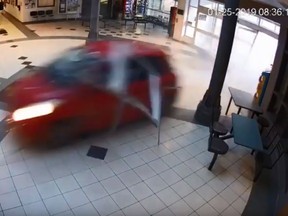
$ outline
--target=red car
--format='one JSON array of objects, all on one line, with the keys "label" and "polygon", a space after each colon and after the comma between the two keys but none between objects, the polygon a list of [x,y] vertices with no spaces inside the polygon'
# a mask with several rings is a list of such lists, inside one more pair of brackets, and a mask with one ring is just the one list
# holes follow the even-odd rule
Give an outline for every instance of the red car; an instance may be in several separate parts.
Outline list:
[{"label": "red car", "polygon": [[[87,45],[70,50],[62,55],[61,57],[42,68],[36,70],[30,74],[17,80],[6,89],[4,95],[10,114],[7,120],[10,130],[14,130],[23,143],[36,143],[55,140],[65,140],[69,137],[85,133],[108,129],[112,127],[115,121],[120,102],[119,98],[113,94],[100,88],[99,85],[106,84],[112,65],[101,60],[109,58],[109,50],[113,45],[121,43],[130,43],[133,51],[132,55],[127,56],[126,70],[128,75],[127,94],[138,99],[146,106],[150,108],[150,103],[148,73],[146,68],[136,62],[140,59],[144,60],[153,66],[160,77],[160,86],[163,91],[163,103],[162,107],[166,109],[172,105],[176,95],[176,78],[170,67],[166,54],[162,50],[143,43],[118,41],[101,41],[91,43]],[[128,104],[125,104],[120,122],[122,124],[146,118],[142,111]],[[97,82],[97,88],[94,87]]]}]

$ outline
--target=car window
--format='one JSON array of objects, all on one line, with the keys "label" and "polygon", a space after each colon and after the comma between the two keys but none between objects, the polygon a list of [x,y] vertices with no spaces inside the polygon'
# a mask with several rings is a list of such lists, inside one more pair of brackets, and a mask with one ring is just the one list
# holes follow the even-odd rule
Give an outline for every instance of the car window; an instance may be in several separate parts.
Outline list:
[{"label": "car window", "polygon": [[139,57],[135,58],[135,57],[128,60],[128,70],[130,71],[129,75],[130,77],[129,81],[133,82],[136,81],[147,80],[150,72],[151,73],[162,76],[164,74],[170,70],[170,67],[168,63],[165,58],[156,56],[145,56],[143,57]]},{"label": "car window", "polygon": [[130,58],[127,63],[127,67],[129,75],[129,82],[132,83],[136,81],[143,81],[148,79],[148,71],[139,61],[143,60],[140,58]]},{"label": "car window", "polygon": [[90,76],[92,72],[98,73],[97,68],[100,68],[102,63],[100,57],[93,53],[89,53],[84,49],[78,49],[70,50],[59,58],[47,66],[47,72],[50,77],[54,81],[59,84],[68,85],[76,84],[82,81]]},{"label": "car window", "polygon": [[156,71],[157,75],[162,75],[170,70],[170,67],[167,61],[164,57],[154,56],[147,56],[149,57],[145,57],[147,62],[149,62],[154,69],[155,67],[155,73]]}]

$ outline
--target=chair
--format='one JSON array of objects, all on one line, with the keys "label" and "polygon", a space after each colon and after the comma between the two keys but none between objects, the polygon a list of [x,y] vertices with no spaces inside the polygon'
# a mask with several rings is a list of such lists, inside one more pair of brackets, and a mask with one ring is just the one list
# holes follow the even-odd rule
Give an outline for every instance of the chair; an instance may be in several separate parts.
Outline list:
[{"label": "chair", "polygon": [[47,17],[54,17],[53,10],[46,10],[45,13]]},{"label": "chair", "polygon": [[208,170],[212,171],[211,170],[213,167],[216,161],[219,154],[222,155],[226,154],[228,152],[229,148],[225,141],[218,137],[213,136],[210,132],[210,136],[208,142],[208,151],[214,153],[214,155],[210,164],[208,168]]},{"label": "chair", "polygon": [[30,14],[31,17],[35,19],[39,18],[38,17],[38,15],[37,11],[31,11]]},{"label": "chair", "polygon": [[212,111],[212,118],[211,122],[213,122],[210,124],[209,131],[210,133],[208,141],[208,151],[214,153],[214,155],[210,164],[208,168],[208,170],[212,171],[211,170],[213,167],[216,161],[219,154],[222,155],[226,154],[228,152],[229,148],[225,141],[218,136],[222,136],[225,135],[228,133],[228,129],[223,125],[220,122],[214,121],[214,111]]},{"label": "chair", "polygon": [[[263,146],[264,149],[268,149],[270,145],[271,145],[278,134],[277,127],[276,129],[275,124],[273,124],[268,131],[267,134],[263,134],[263,132],[260,134],[262,134],[261,138]],[[255,154],[254,153],[254,150],[252,150],[251,155]]]},{"label": "chair", "polygon": [[264,152],[257,152],[256,156],[255,157],[255,175],[253,181],[256,182],[261,174],[263,168],[270,169],[272,169],[275,165],[280,159],[285,152],[285,149],[283,145],[284,143],[283,139],[282,141],[279,135],[277,135],[277,136],[273,141],[271,145],[270,145],[268,149],[264,150]]},{"label": "chair", "polygon": [[264,117],[260,115],[259,117],[258,115],[257,121],[260,126],[260,132],[262,135],[264,128],[268,128],[270,126],[270,122]]},{"label": "chair", "polygon": [[45,11],[43,10],[41,10],[37,12],[38,18],[45,18],[46,16]]},{"label": "chair", "polygon": [[211,133],[216,137],[223,136],[227,134],[228,133],[228,129],[222,124],[219,122],[213,122],[212,127],[210,127],[210,133]]}]

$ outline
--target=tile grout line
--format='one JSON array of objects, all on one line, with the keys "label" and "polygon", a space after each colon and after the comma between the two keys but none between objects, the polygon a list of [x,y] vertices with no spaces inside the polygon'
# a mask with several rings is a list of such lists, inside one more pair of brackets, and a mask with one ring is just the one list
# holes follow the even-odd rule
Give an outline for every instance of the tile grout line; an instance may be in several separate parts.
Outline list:
[{"label": "tile grout line", "polygon": [[[126,162],[125,160],[123,160],[123,158],[121,158],[126,165],[128,164]],[[145,165],[148,165],[148,167],[151,167],[149,166],[148,162],[145,162]],[[170,170],[172,169],[173,170],[173,167],[175,167],[176,165],[172,167],[169,167]],[[150,149],[153,148],[153,146],[149,147],[148,149]],[[172,187],[168,185],[168,187],[166,187],[165,189],[162,189],[164,190],[169,187]],[[154,193],[153,191],[153,194],[155,194],[158,197],[157,194]],[[149,161],[149,163],[155,160]],[[131,170],[133,170],[133,168],[130,167]],[[74,177],[75,178],[75,177],[73,173],[72,174]],[[108,192],[109,196],[111,195]],[[111,196],[112,200],[114,199]],[[171,152],[167,154],[171,154]],[[156,174],[156,176],[160,174]],[[76,178],[76,182],[78,182]],[[119,179],[122,182],[122,180],[121,179]],[[114,171],[112,170],[115,175]],[[133,196],[135,195],[132,193]],[[106,164],[111,162],[108,162]],[[119,178],[118,175],[116,175]],[[195,171],[194,173],[197,172]],[[137,154],[138,152],[136,152]],[[129,171],[128,169],[127,171]],[[96,177],[96,179],[98,178]],[[144,180],[142,180],[143,182]],[[173,188],[171,188],[173,190]],[[145,151],[145,150],[142,150]],[[157,160],[157,159],[154,159]],[[113,162],[113,161],[110,161]],[[180,162],[183,163],[183,162]],[[129,167],[129,164],[128,167]],[[92,173],[94,174],[93,172]],[[161,178],[161,175],[160,178]],[[183,179],[183,178],[180,178]],[[183,199],[183,198],[180,198]],[[196,155],[195,156],[196,157]],[[126,185],[124,184],[126,186]],[[149,188],[149,186],[148,187]],[[128,188],[126,187],[126,188]],[[116,204],[118,204],[116,203]],[[172,138],[173,139],[173,138]],[[204,138],[203,139],[204,139]],[[183,148],[183,147],[182,147]],[[141,152],[141,151],[140,151]],[[173,153],[173,152],[172,152]],[[177,156],[176,156],[177,157]],[[141,157],[140,157],[141,158]],[[161,157],[160,157],[161,158]],[[164,172],[164,171],[163,171]],[[120,174],[120,173],[119,173]],[[136,174],[137,174],[137,173]],[[155,176],[155,175],[154,175]],[[151,177],[152,178],[152,177]],[[149,179],[149,178],[148,178]],[[55,180],[54,180],[55,181]],[[145,182],[144,182],[145,183]],[[79,183],[78,183],[79,184]],[[145,184],[146,185],[146,184]],[[57,185],[58,186],[58,185]],[[81,187],[81,186],[80,187]],[[105,188],[104,188],[105,189]],[[121,190],[120,190],[121,191]],[[195,191],[195,190],[194,190]],[[160,192],[160,191],[159,191]],[[117,192],[116,192],[117,193]],[[61,193],[62,194],[62,193]],[[239,196],[238,196],[239,197]],[[65,197],[64,197],[65,198]],[[146,198],[145,198],[146,199]],[[136,199],[137,200],[137,199]],[[161,199],[160,199],[161,200]],[[185,200],[184,200],[185,201]],[[114,201],[115,202],[115,201]],[[139,201],[138,201],[139,202]],[[134,204],[135,204],[135,203]]]}]

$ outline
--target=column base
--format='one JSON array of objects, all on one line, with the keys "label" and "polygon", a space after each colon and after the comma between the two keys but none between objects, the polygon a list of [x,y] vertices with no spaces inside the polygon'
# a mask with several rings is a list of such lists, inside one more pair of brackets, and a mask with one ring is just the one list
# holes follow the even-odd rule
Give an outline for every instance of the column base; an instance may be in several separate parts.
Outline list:
[{"label": "column base", "polygon": [[87,45],[87,43],[97,41],[98,37],[98,33],[96,32],[94,32],[90,31],[87,38],[86,43]]},{"label": "column base", "polygon": [[221,113],[221,105],[216,106],[212,107],[208,107],[203,100],[201,101],[200,101],[197,107],[197,109],[195,113],[194,118],[199,124],[206,126],[210,126],[210,125],[212,121],[212,116],[214,121],[218,121]]}]

